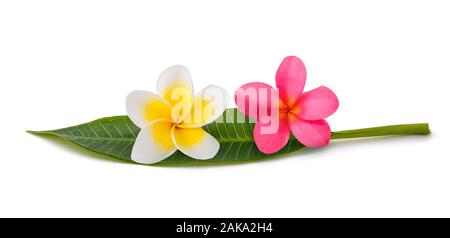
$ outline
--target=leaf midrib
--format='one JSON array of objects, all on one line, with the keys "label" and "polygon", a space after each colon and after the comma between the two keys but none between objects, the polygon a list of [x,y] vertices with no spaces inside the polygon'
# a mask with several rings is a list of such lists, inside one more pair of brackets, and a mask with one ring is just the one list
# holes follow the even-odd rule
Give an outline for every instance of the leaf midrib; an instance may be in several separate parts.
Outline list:
[{"label": "leaf midrib", "polygon": [[[52,131],[27,131],[34,134],[46,134],[60,136],[73,139],[80,139],[99,140],[103,140],[122,141],[135,141],[135,137],[132,138],[128,137],[93,137],[85,136],[69,135]],[[217,138],[215,139],[219,142],[226,142],[230,143],[237,142],[253,142],[255,141],[251,138],[239,139],[231,139]]]},{"label": "leaf midrib", "polygon": [[123,137],[93,137],[83,136],[69,135],[61,133],[59,133],[55,131],[26,131],[33,134],[43,134],[59,136],[67,138],[77,139],[81,139],[100,140],[104,140],[123,141],[135,141],[135,138]]},{"label": "leaf midrib", "polygon": [[[134,142],[136,138],[134,137],[95,137],[83,136],[71,135],[60,133],[56,131],[26,131],[33,134],[45,134],[50,135],[61,136],[66,138],[79,139],[102,140],[123,141],[130,141]],[[240,139],[233,139],[227,138],[229,139],[221,138],[217,138],[215,139],[219,142],[232,143],[241,142],[254,143],[254,139],[252,138],[244,138],[244,140],[241,136]],[[296,139],[292,134],[289,139],[290,140]]]}]

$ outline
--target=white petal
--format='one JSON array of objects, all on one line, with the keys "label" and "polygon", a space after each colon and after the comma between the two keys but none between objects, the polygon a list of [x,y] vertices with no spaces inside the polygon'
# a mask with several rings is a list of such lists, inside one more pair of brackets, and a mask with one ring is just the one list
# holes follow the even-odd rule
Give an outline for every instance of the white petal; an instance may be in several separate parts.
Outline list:
[{"label": "white petal", "polygon": [[156,120],[143,129],[141,131],[137,137],[134,145],[132,149],[131,158],[133,161],[144,164],[149,164],[156,163],[166,158],[175,152],[176,148],[172,141],[171,131],[173,126],[171,122],[167,120]]},{"label": "white petal", "polygon": [[175,145],[180,151],[192,158],[201,160],[205,160],[213,158],[217,153],[219,149],[220,145],[214,137],[209,134],[201,128],[186,128],[172,127],[172,138]]},{"label": "white petal", "polygon": [[194,102],[190,111],[185,118],[181,127],[186,128],[190,128],[201,127],[214,121],[222,115],[226,108],[228,103],[228,95],[225,89],[214,85],[210,85],[195,95]]},{"label": "white petal", "polygon": [[185,96],[186,93],[190,101],[192,101],[193,93],[193,84],[191,78],[190,72],[185,66],[179,65],[175,65],[168,68],[162,72],[157,83],[158,94],[168,102],[173,105],[179,102],[181,97]]},{"label": "white petal", "polygon": [[153,93],[145,91],[140,90],[138,91],[134,91],[129,94],[126,99],[126,107],[127,113],[132,122],[140,128],[143,128],[151,122],[158,119],[165,119],[169,120],[171,116],[171,106],[163,99],[159,96]]}]

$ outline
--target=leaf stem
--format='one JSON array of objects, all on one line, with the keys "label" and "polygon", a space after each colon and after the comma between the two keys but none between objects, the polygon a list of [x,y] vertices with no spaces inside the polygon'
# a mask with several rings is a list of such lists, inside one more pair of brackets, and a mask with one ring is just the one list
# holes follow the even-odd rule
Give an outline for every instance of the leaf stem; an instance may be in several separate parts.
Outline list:
[{"label": "leaf stem", "polygon": [[416,124],[409,124],[395,125],[376,127],[359,129],[339,131],[335,132],[332,132],[332,139],[345,139],[349,138],[372,137],[384,136],[399,135],[426,135],[431,133],[429,127],[428,123],[420,123]]}]

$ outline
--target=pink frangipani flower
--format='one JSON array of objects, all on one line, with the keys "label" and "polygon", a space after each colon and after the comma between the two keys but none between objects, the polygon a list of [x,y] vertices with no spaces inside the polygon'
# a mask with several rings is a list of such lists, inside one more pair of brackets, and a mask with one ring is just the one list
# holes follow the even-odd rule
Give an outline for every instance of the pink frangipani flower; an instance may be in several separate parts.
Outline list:
[{"label": "pink frangipani flower", "polygon": [[303,92],[304,87],[306,80],[306,70],[303,62],[298,58],[294,56],[288,56],[281,63],[276,73],[276,81],[277,91],[269,85],[259,82],[248,83],[240,87],[235,93],[236,104],[240,111],[251,118],[256,120],[256,124],[253,132],[255,142],[259,150],[266,154],[274,153],[282,149],[287,143],[290,136],[290,132],[304,145],[308,147],[320,147],[328,144],[331,137],[331,131],[329,125],[325,119],[336,111],[339,105],[337,97],[329,88],[322,86],[307,92]]}]

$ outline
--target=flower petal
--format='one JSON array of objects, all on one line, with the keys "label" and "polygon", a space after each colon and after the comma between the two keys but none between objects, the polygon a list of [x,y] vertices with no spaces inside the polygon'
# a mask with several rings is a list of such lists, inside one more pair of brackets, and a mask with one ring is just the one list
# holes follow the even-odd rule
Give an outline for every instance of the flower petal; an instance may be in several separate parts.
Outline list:
[{"label": "flower petal", "polygon": [[220,146],[216,139],[201,128],[187,128],[173,127],[172,132],[172,139],[176,147],[182,152],[190,157],[201,160],[205,160],[213,158],[217,153]]},{"label": "flower petal", "polygon": [[301,96],[299,102],[294,106],[298,107],[298,116],[305,120],[318,120],[323,119],[333,114],[337,109],[339,105],[339,102],[337,97],[332,90],[324,86],[322,86],[310,91],[305,93]]},{"label": "flower petal", "polygon": [[214,121],[223,114],[225,110],[228,103],[228,95],[225,89],[219,87],[214,85],[210,85],[197,94],[194,98],[194,102],[192,106],[190,111],[183,120],[183,123],[178,126],[185,128],[201,127]]},{"label": "flower petal", "polygon": [[247,116],[253,119],[258,120],[262,117],[266,117],[272,114],[272,112],[278,111],[284,104],[279,98],[278,94],[274,88],[267,84],[259,82],[254,82],[245,84],[238,89],[235,93],[235,101],[237,106],[239,110]]},{"label": "flower petal", "polygon": [[328,124],[325,120],[307,121],[301,119],[297,116],[290,114],[289,117],[289,126],[295,137],[304,145],[308,147],[319,147],[328,145],[331,137],[331,132],[330,128]]},{"label": "flower petal", "polygon": [[279,91],[280,98],[289,106],[293,105],[298,100],[300,96],[303,91],[306,80],[306,70],[304,64],[298,57],[292,56],[288,56],[283,60],[278,69],[276,73],[276,85]]},{"label": "flower petal", "polygon": [[168,68],[162,72],[157,83],[157,90],[159,95],[172,105],[174,105],[178,103],[182,100],[192,101],[193,93],[193,85],[190,74],[189,70],[185,66],[179,65],[175,65]]},{"label": "flower petal", "polygon": [[159,119],[167,119],[167,120],[171,118],[171,108],[169,104],[163,99],[160,96],[153,93],[140,90],[142,91],[134,91],[129,94],[126,99],[126,107],[127,113],[129,117],[136,126],[143,128],[153,121]]},{"label": "flower petal", "polygon": [[166,120],[156,120],[143,129],[141,131],[137,137],[134,145],[132,149],[131,158],[133,161],[144,164],[149,164],[156,163],[166,158],[175,152],[176,148],[172,141],[171,134],[171,130],[173,125],[170,121]]},{"label": "flower petal", "polygon": [[267,154],[271,154],[276,152],[282,149],[287,143],[290,137],[290,133],[286,113],[281,113],[278,122],[273,121],[269,122],[258,121],[256,124],[253,132],[256,145],[261,152]]}]

